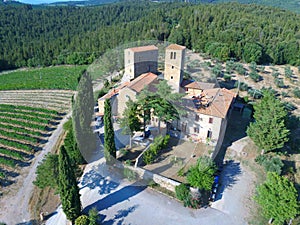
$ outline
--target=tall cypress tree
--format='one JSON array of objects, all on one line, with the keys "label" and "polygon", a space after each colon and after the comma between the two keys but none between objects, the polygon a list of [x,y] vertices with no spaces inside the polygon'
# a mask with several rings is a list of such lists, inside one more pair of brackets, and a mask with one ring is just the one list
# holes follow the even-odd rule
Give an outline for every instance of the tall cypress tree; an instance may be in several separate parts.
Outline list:
[{"label": "tall cypress tree", "polygon": [[67,218],[72,221],[72,224],[74,222],[76,218],[80,216],[81,212],[81,206],[79,190],[76,179],[74,171],[69,157],[64,146],[62,146],[60,150],[59,157],[59,178],[58,176],[60,199],[61,197],[63,211],[66,215]]},{"label": "tall cypress tree", "polygon": [[91,161],[93,157],[94,153],[96,149],[96,137],[92,130],[91,125],[92,118],[94,111],[94,99],[93,92],[92,81],[88,73],[86,71],[82,76],[78,85],[77,91],[77,95],[73,104],[73,127],[76,140],[78,144],[79,149],[81,153],[87,162]]},{"label": "tall cypress tree", "polygon": [[112,115],[111,108],[110,99],[106,99],[104,107],[104,151],[105,157],[107,164],[112,164],[114,159],[115,157],[116,159],[116,148],[114,140],[114,130],[112,120]]}]

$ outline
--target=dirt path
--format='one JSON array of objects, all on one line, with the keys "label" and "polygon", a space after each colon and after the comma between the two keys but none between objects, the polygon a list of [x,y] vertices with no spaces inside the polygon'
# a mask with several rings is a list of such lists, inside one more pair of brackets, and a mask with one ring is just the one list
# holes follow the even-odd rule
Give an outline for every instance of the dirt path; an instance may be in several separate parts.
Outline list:
[{"label": "dirt path", "polygon": [[70,111],[63,119],[60,123],[57,128],[52,134],[43,149],[41,153],[34,158],[32,162],[30,167],[23,170],[17,180],[13,190],[2,198],[0,200],[0,222],[4,222],[10,225],[21,223],[26,223],[30,224],[31,217],[29,209],[29,201],[32,195],[33,189],[34,187],[32,183],[35,179],[36,175],[35,172],[38,165],[47,153],[51,151],[57,142],[59,137],[63,130],[63,125],[68,119],[71,115]]}]

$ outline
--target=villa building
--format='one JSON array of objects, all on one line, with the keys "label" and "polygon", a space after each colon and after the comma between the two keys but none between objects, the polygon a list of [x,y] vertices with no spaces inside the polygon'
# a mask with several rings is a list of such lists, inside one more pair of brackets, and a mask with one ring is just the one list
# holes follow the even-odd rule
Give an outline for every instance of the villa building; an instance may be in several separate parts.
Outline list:
[{"label": "villa building", "polygon": [[[156,84],[158,84],[160,79],[165,79],[175,92],[186,93],[180,104],[186,113],[180,117],[178,121],[172,121],[171,125],[172,129],[180,134],[180,138],[187,139],[197,142],[206,142],[215,147],[215,152],[219,150],[223,141],[229,116],[231,111],[231,107],[237,95],[231,91],[224,88],[217,88],[214,83],[207,83],[195,81],[188,81],[183,79],[184,67],[184,62],[186,47],[175,44],[170,44],[165,51],[165,66],[163,76],[157,76],[158,54],[158,49],[155,45],[125,49],[124,53],[125,63],[125,71],[124,76],[127,77],[128,82],[125,82],[98,100],[99,110],[100,115],[104,113],[104,103],[105,99],[111,99],[112,105],[112,112],[114,116],[121,117],[126,107],[126,102],[130,99],[134,101],[137,99],[137,95],[146,87],[152,92],[156,92]],[[152,118],[151,125],[157,125],[157,118]]]}]

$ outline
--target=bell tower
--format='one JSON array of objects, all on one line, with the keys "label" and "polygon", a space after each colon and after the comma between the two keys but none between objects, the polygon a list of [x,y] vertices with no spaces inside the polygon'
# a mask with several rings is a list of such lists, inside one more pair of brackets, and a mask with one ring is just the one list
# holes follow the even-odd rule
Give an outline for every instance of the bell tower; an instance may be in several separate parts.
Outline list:
[{"label": "bell tower", "polygon": [[184,67],[184,63],[185,53],[186,47],[175,44],[171,44],[166,48],[165,55],[165,62],[164,79],[167,80],[168,84],[173,88],[174,92],[179,92],[180,90],[180,85],[183,79]]}]

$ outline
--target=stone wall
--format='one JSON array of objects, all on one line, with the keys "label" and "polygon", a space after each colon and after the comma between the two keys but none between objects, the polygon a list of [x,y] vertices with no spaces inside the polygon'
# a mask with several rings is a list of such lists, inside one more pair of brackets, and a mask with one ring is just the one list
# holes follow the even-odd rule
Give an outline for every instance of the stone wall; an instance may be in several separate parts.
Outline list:
[{"label": "stone wall", "polygon": [[150,171],[144,169],[139,167],[126,166],[126,167],[135,172],[138,176],[140,178],[144,180],[148,183],[153,180],[153,181],[161,186],[161,187],[166,188],[166,189],[175,193],[175,187],[181,184],[181,183],[176,181],[169,178],[167,178],[158,174],[155,174]]}]

